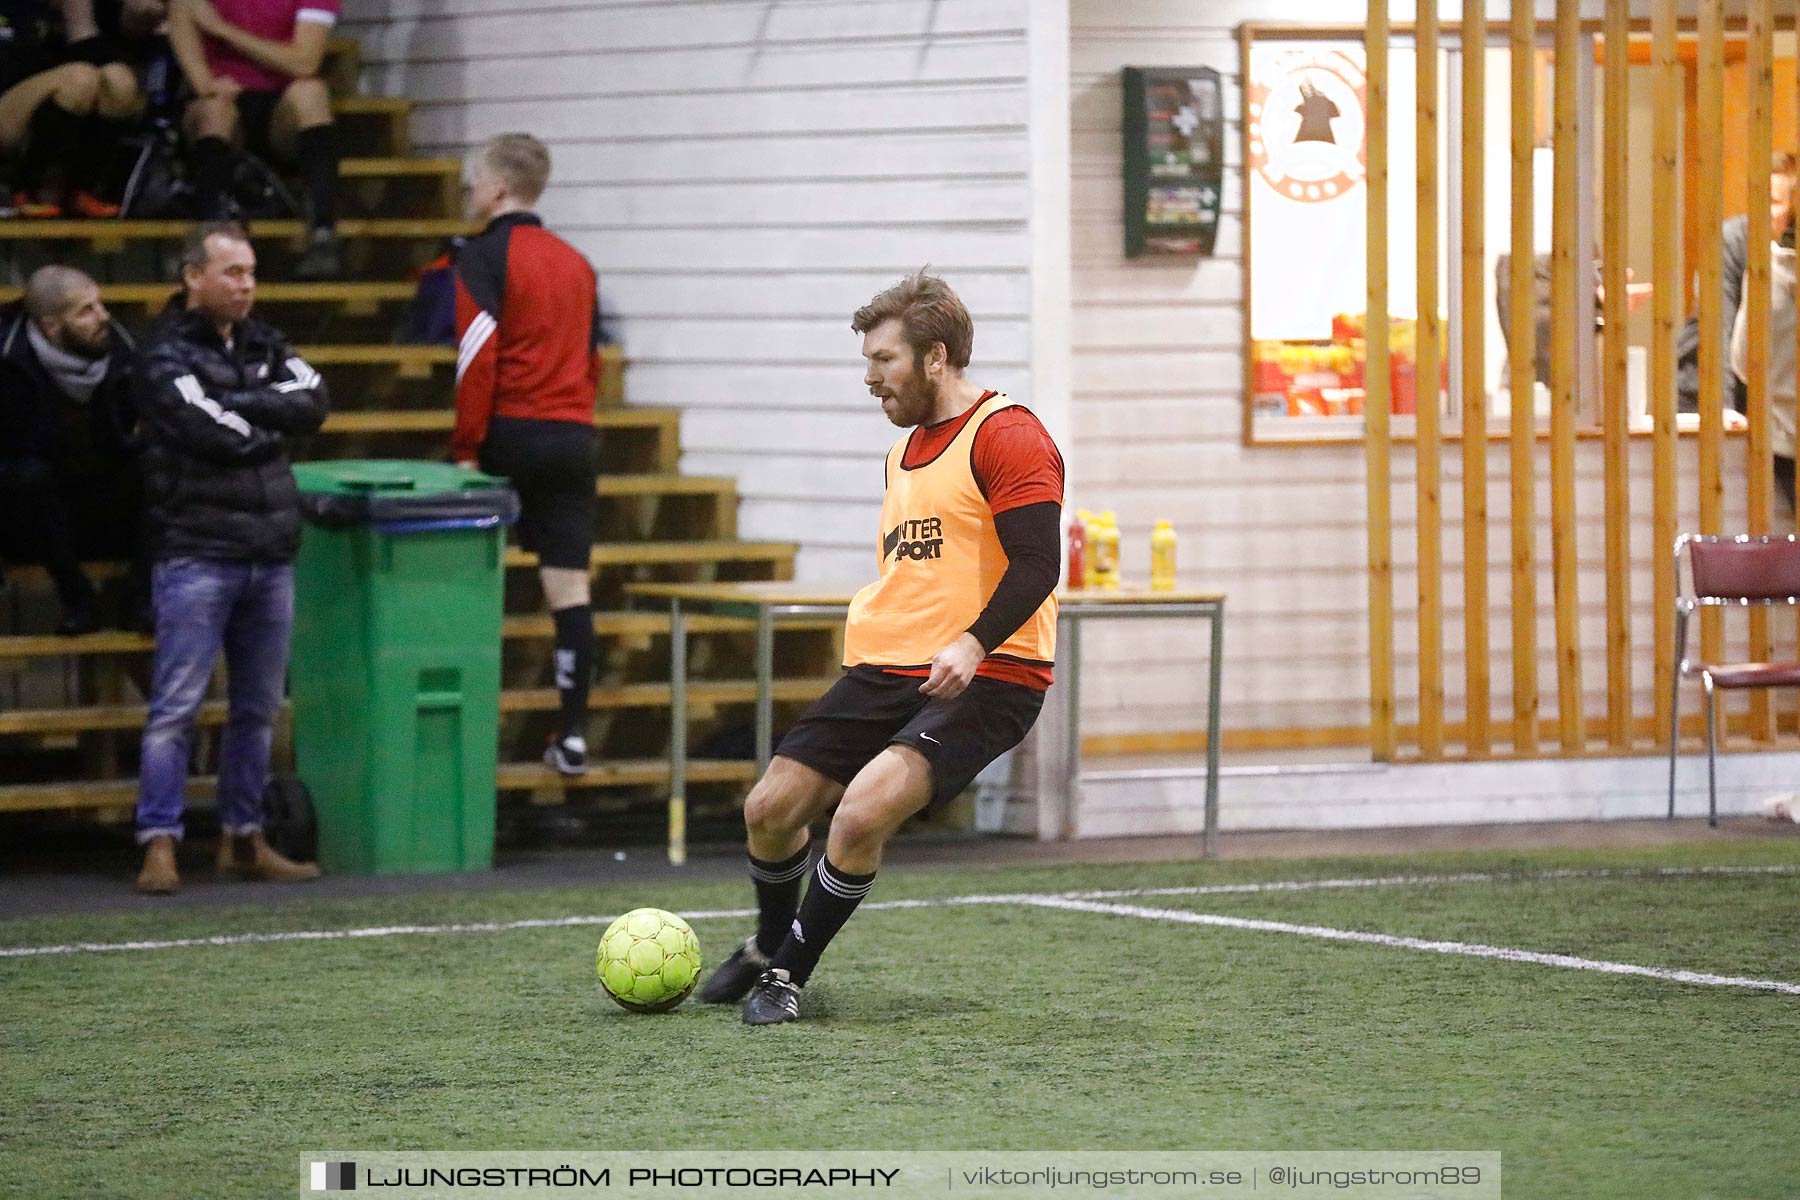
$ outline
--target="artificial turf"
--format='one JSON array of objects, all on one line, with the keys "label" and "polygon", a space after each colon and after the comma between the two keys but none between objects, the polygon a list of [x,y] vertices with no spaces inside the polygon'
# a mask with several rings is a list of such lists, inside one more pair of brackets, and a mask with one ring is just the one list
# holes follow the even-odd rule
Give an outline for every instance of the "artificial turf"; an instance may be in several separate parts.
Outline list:
[{"label": "artificial turf", "polygon": [[[1800,997],[1115,915],[984,904],[864,910],[832,947],[794,1026],[748,1030],[731,1010],[689,1004],[664,1016],[634,1016],[610,1004],[593,978],[598,925],[0,958],[0,1194],[41,1197],[290,1194],[298,1155],[315,1149],[815,1149],[1500,1150],[1508,1197],[1783,1197],[1800,1189],[1791,1115],[1800,1109]],[[1495,879],[1316,890],[1135,897],[1137,906],[1478,943],[1800,983],[1800,872],[1800,844],[1793,840],[1615,851],[1442,855],[1389,859],[889,872],[872,901],[1482,871]],[[746,906],[748,886],[671,879],[666,885],[320,902],[241,910],[63,916],[0,924],[0,946],[609,914],[646,903],[687,913]],[[709,964],[748,930],[745,918],[695,921]],[[1658,874],[1689,867],[1779,867],[1778,873]]]}]

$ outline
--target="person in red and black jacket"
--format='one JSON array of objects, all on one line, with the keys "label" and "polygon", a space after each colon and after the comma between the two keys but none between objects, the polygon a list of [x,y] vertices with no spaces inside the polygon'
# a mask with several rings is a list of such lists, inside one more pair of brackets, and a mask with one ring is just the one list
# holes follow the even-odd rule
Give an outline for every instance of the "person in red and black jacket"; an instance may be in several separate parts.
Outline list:
[{"label": "person in red and black jacket", "polygon": [[598,391],[600,326],[595,271],[582,255],[546,229],[530,209],[543,191],[551,166],[544,143],[527,134],[512,133],[495,136],[470,160],[469,214],[488,225],[456,252],[457,418],[450,449],[453,461],[509,478],[521,500],[521,543],[537,555],[544,593],[555,622],[555,676],[561,696],[561,729],[546,752],[545,761],[564,775],[579,775],[586,770],[585,732],[593,657],[593,632],[589,574],[597,469],[597,438],[593,420]]}]

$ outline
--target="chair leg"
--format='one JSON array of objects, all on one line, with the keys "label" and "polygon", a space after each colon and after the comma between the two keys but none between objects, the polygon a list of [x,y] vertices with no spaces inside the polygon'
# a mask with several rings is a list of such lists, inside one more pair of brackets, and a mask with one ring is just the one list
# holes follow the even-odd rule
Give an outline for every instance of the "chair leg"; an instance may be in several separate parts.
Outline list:
[{"label": "chair leg", "polygon": [[1717,823],[1716,806],[1716,720],[1717,700],[1710,675],[1703,674],[1706,708],[1706,718],[1708,755],[1709,826],[1716,827]]},{"label": "chair leg", "polygon": [[1671,672],[1671,690],[1669,744],[1669,796],[1667,817],[1672,820],[1675,816],[1677,763],[1679,744],[1679,705],[1681,674],[1680,666],[1676,665]]}]

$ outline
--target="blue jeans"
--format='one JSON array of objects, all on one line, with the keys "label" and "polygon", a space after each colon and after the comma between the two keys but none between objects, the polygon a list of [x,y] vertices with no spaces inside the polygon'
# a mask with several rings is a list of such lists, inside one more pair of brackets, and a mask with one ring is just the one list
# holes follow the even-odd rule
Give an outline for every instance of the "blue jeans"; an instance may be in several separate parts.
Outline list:
[{"label": "blue jeans", "polygon": [[136,814],[137,840],[142,843],[160,835],[180,838],[196,717],[221,648],[227,663],[228,717],[219,752],[218,818],[227,835],[251,834],[261,829],[264,793],[269,777],[274,722],[282,705],[294,608],[292,564],[234,562],[184,557],[156,562],[153,577],[156,630],[150,710],[142,742],[140,790]]}]

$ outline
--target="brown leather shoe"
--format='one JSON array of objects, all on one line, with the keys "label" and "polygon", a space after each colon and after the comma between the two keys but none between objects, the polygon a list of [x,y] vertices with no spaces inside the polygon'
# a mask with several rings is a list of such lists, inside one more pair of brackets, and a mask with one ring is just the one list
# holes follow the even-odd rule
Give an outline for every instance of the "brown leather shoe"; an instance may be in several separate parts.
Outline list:
[{"label": "brown leather shoe", "polygon": [[315,863],[297,863],[280,854],[268,843],[264,833],[259,832],[244,836],[225,836],[221,838],[216,863],[220,875],[236,874],[244,878],[272,882],[297,882],[317,878],[321,872]]},{"label": "brown leather shoe", "polygon": [[180,884],[175,855],[175,839],[170,836],[158,836],[147,842],[144,863],[135,884],[137,890],[145,894],[160,895],[171,894],[179,890]]}]

